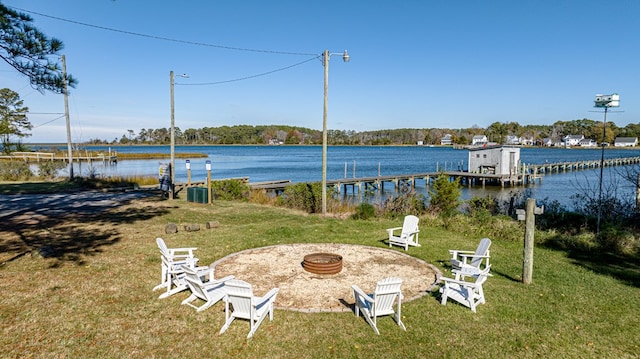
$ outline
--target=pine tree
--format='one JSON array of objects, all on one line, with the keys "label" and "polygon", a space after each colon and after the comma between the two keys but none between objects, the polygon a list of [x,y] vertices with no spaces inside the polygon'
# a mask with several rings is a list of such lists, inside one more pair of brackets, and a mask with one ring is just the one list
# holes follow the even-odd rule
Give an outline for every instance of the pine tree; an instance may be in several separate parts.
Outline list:
[{"label": "pine tree", "polygon": [[[59,39],[49,38],[31,24],[33,20],[29,15],[12,10],[0,3],[0,58],[22,74],[28,77],[32,86],[42,93],[46,90],[58,93],[64,93],[64,76],[58,62],[53,60],[63,48],[63,44]],[[74,88],[77,81],[67,74],[67,85]]]},{"label": "pine tree", "polygon": [[2,141],[4,152],[9,152],[11,147],[11,143],[10,141],[12,136],[20,137],[25,137],[30,135],[28,131],[32,130],[32,125],[27,118],[26,114],[29,110],[28,107],[23,107],[23,102],[17,93],[7,88],[0,89],[0,136]]}]

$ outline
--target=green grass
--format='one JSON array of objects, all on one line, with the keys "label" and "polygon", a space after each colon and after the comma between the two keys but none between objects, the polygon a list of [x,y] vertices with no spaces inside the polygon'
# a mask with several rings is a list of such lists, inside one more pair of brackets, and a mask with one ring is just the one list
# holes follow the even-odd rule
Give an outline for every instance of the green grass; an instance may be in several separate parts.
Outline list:
[{"label": "green grass", "polygon": [[[189,295],[185,291],[161,301],[151,289],[159,282],[160,261],[154,238],[162,236],[170,247],[195,246],[201,263],[207,264],[236,251],[281,243],[335,242],[361,244],[387,248],[385,228],[397,226],[400,220],[378,219],[361,221],[326,218],[262,205],[216,201],[212,206],[151,198],[124,205],[108,213],[87,217],[60,216],[26,224],[23,217],[0,223],[0,321],[3,325],[0,345],[3,357],[146,358],[198,357],[225,358],[461,358],[469,357],[500,358],[636,358],[640,350],[636,333],[640,332],[640,292],[636,284],[640,273],[637,264],[623,274],[607,269],[621,262],[603,263],[590,258],[573,258],[563,252],[541,247],[535,249],[533,285],[519,283],[522,270],[522,242],[492,237],[492,276],[485,284],[486,304],[479,306],[477,314],[451,301],[443,307],[435,293],[403,304],[402,312],[407,331],[402,331],[389,316],[379,319],[380,337],[361,319],[350,313],[321,313],[313,314],[276,310],[273,322],[265,321],[250,341],[245,339],[248,329],[247,322],[234,323],[224,335],[217,335],[224,322],[224,304],[219,302],[201,314],[179,303]],[[447,275],[448,249],[475,248],[479,237],[466,237],[458,232],[425,225],[432,222],[425,219],[420,239],[424,246],[410,249],[408,253],[438,266]],[[204,223],[217,220],[221,227],[193,232],[163,233],[168,222],[180,224]],[[55,245],[60,256],[48,259],[32,258],[31,249],[44,244]]]}]

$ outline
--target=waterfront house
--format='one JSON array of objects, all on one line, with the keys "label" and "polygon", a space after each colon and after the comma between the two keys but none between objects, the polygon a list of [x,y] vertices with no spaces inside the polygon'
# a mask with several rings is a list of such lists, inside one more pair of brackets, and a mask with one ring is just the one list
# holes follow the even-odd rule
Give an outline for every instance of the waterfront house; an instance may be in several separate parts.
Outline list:
[{"label": "waterfront house", "polygon": [[488,143],[488,139],[487,139],[486,135],[474,135],[472,139],[472,145],[475,146],[479,146],[484,145]]},{"label": "waterfront house", "polygon": [[638,138],[636,137],[617,137],[614,141],[614,146],[617,147],[633,147],[637,146],[638,142]]},{"label": "waterfront house", "polygon": [[553,139],[549,138],[545,138],[541,140],[541,144],[544,146],[549,147],[555,146],[555,143]]},{"label": "waterfront house", "polygon": [[453,139],[451,134],[446,134],[445,136],[441,138],[441,145],[453,145]]},{"label": "waterfront house", "polygon": [[530,146],[534,145],[535,141],[533,138],[534,137],[520,137],[519,139],[519,143],[524,146]]},{"label": "waterfront house", "polygon": [[508,145],[519,145],[520,143],[520,139],[515,135],[507,135],[505,138],[505,144]]},{"label": "waterfront house", "polygon": [[470,148],[468,156],[469,172],[476,173],[506,175],[513,175],[517,173],[517,169],[520,161],[520,147],[499,146],[488,146],[484,147]]},{"label": "waterfront house", "polygon": [[564,144],[564,146],[575,146],[579,145],[580,141],[584,140],[584,135],[567,135],[561,140]]},{"label": "waterfront house", "polygon": [[591,139],[583,139],[577,144],[581,147],[597,147],[597,143],[595,140]]}]

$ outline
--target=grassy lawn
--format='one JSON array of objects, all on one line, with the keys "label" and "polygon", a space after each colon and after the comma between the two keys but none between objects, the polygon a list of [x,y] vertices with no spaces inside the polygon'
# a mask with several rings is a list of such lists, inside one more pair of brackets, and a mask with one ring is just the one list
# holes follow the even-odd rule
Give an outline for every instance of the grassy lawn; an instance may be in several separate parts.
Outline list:
[{"label": "grassy lawn", "polygon": [[[442,307],[436,293],[403,304],[402,312],[407,331],[401,330],[389,316],[378,320],[381,336],[376,335],[362,318],[356,318],[353,313],[304,313],[276,310],[273,322],[265,321],[250,341],[245,339],[249,329],[247,322],[235,322],[223,335],[217,335],[224,322],[224,304],[220,302],[201,313],[179,303],[189,295],[183,292],[162,300],[151,290],[160,280],[160,259],[154,238],[163,236],[169,247],[195,246],[201,264],[208,264],[231,253],[250,248],[285,243],[311,243],[328,242],[360,244],[387,248],[385,228],[401,225],[399,220],[378,219],[362,221],[328,218],[254,204],[216,201],[213,206],[149,198],[123,205],[107,213],[77,217],[64,215],[47,219],[21,218],[22,222],[0,224],[0,287],[1,357],[138,358],[236,358],[467,358],[477,357],[492,358],[633,358],[640,352],[637,335],[640,331],[640,289],[629,277],[638,278],[638,266],[619,272],[607,270],[618,263],[594,264],[591,260],[570,258],[566,253],[541,247],[535,249],[533,284],[526,286],[519,282],[522,269],[522,243],[492,238],[492,276],[485,284],[486,304],[480,306],[476,314],[452,301]],[[438,266],[447,275],[448,249],[475,249],[479,238],[467,238],[455,232],[423,225],[420,230],[422,247],[410,248],[408,253]],[[164,234],[165,225],[170,222],[184,224],[199,223],[201,231]],[[59,256],[45,259],[30,255],[33,247],[52,245]],[[219,228],[203,229],[207,221],[219,221]]]}]

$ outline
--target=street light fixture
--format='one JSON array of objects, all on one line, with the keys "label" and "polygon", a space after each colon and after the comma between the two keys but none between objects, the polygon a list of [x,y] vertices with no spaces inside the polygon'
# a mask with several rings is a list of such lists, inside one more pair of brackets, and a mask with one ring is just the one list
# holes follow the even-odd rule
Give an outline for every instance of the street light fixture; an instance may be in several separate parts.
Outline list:
[{"label": "street light fixture", "polygon": [[602,207],[602,188],[603,178],[604,156],[604,150],[606,139],[606,126],[607,114],[608,108],[613,107],[619,107],[619,95],[614,93],[610,95],[605,95],[599,94],[595,95],[594,107],[599,108],[604,108],[603,133],[601,144],[600,176],[599,181],[599,193],[598,208],[597,223],[596,234],[599,234],[600,228],[601,215]]},{"label": "street light fixture", "polygon": [[[170,134],[170,166],[171,180],[169,200],[174,200],[175,190],[175,128],[174,105],[174,72],[170,70],[170,115],[171,119]],[[187,74],[178,74],[179,77],[188,78]]]},{"label": "street light fixture", "polygon": [[329,65],[329,59],[331,55],[343,55],[343,62],[349,62],[350,57],[346,49],[343,53],[330,53],[327,49],[323,53],[324,79],[324,96],[323,119],[323,131],[322,162],[322,214],[326,216],[327,190],[326,186],[327,178],[326,180],[327,170],[327,120],[328,98],[328,87]]}]

